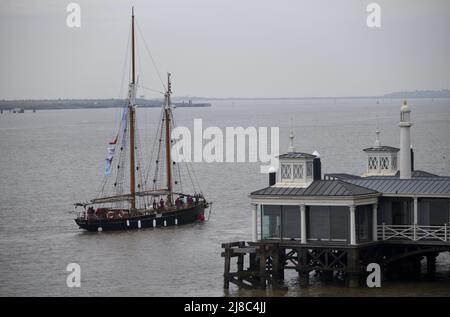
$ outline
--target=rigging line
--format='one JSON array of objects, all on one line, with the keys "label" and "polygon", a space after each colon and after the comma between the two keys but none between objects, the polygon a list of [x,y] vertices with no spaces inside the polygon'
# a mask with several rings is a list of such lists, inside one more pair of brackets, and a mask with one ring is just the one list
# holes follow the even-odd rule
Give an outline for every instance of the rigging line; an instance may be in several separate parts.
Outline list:
[{"label": "rigging line", "polygon": [[128,57],[129,53],[130,42],[131,36],[131,24],[129,27],[128,38],[126,48],[125,57],[122,69],[122,73],[121,80],[120,88],[119,99],[122,98],[123,89],[124,81],[125,76],[126,78],[125,72],[126,74],[126,69],[130,62]]},{"label": "rigging line", "polygon": [[158,68],[157,67],[152,54],[151,53],[150,49],[149,49],[142,33],[138,21],[136,21],[136,22],[138,33],[142,39],[143,42],[148,54],[149,54],[150,58],[161,83],[165,91],[166,90],[167,90]]},{"label": "rigging line", "polygon": [[[191,181],[194,191],[196,190],[196,186],[202,193],[202,189],[199,182],[194,169],[193,164],[190,164],[190,162],[185,162],[186,164],[186,169],[188,173],[190,181]],[[176,124],[172,114],[172,119],[173,125],[175,128]],[[191,176],[191,172],[194,177],[196,183],[195,185],[193,179]],[[189,167],[192,170],[190,171],[189,172]]]},{"label": "rigging line", "polygon": [[160,94],[164,95],[164,92],[160,91],[156,89],[151,88],[143,86],[144,85],[138,85],[140,88],[155,92]]},{"label": "rigging line", "polygon": [[[157,165],[156,161],[158,159],[159,151],[156,155],[156,160],[155,159],[155,155],[156,151],[155,150],[157,146],[158,141],[160,138],[160,126],[161,128],[160,122],[162,121],[162,117],[163,113],[161,111],[159,120],[157,126],[155,138],[149,154],[150,160],[146,169],[146,173],[145,180],[146,184],[148,182],[148,178],[153,167],[154,165],[156,170],[159,167],[155,166]],[[153,182],[152,180],[152,185],[154,185]]]}]

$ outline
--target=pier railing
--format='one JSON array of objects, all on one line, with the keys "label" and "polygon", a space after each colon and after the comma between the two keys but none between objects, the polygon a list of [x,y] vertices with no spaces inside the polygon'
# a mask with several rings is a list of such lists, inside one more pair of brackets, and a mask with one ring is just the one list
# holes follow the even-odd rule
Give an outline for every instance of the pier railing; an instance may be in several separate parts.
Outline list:
[{"label": "pier railing", "polygon": [[450,229],[448,223],[441,226],[408,225],[387,225],[383,223],[382,225],[378,225],[377,230],[378,239],[383,240],[407,240],[420,241],[424,240],[431,241],[439,241],[450,242]]}]

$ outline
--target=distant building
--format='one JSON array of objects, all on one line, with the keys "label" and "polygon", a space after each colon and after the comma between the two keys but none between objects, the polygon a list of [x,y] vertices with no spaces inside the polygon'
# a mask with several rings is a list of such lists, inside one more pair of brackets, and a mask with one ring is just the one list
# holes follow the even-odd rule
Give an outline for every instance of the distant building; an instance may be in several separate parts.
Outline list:
[{"label": "distant building", "polygon": [[20,108],[14,108],[9,111],[12,113],[24,113],[24,109]]}]

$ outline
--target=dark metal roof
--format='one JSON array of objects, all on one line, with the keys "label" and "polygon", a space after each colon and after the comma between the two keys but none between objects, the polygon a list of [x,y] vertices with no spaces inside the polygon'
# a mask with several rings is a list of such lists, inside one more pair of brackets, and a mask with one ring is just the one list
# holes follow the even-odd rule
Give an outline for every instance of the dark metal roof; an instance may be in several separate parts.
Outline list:
[{"label": "dark metal roof", "polygon": [[[439,175],[433,174],[425,171],[417,170],[413,170],[412,173],[412,178],[429,177],[439,177]],[[397,177],[401,176],[400,175],[400,171],[396,171],[398,172],[394,175]]]},{"label": "dark metal roof", "polygon": [[328,174],[324,174],[324,178],[327,179],[338,179],[342,180],[351,179],[360,179],[361,177],[357,175],[345,173],[326,173]]},{"label": "dark metal roof", "polygon": [[407,179],[391,178],[382,177],[384,178],[372,178],[350,179],[346,180],[345,182],[371,189],[384,194],[411,194],[434,195],[444,194],[445,195],[450,195],[450,178],[446,177],[427,177]]},{"label": "dark metal roof", "polygon": [[285,196],[354,196],[376,194],[377,191],[359,186],[359,185],[352,184],[339,180],[321,180],[312,182],[307,188],[287,187],[276,187],[274,186],[265,188],[251,193],[251,195]]},{"label": "dark metal roof", "polygon": [[291,152],[283,154],[282,154],[277,157],[279,158],[315,158],[316,156],[311,154],[300,152]]},{"label": "dark metal roof", "polygon": [[368,152],[396,152],[400,151],[400,149],[395,147],[387,146],[380,146],[378,147],[372,147],[364,149],[363,150],[363,151]]}]

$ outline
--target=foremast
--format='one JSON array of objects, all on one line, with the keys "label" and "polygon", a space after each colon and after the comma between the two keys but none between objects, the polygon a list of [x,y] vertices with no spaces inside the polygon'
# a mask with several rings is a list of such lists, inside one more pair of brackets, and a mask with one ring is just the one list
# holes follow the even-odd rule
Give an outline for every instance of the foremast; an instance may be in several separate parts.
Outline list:
[{"label": "foremast", "polygon": [[136,85],[135,81],[136,77],[135,70],[135,49],[134,14],[134,6],[132,9],[132,34],[131,38],[132,44],[132,71],[131,82],[129,86],[128,110],[129,116],[129,123],[130,131],[129,129],[130,142],[129,146],[130,152],[130,194],[131,198],[130,202],[131,210],[136,209],[136,194],[135,183],[136,185],[135,176],[136,169],[135,164],[135,147],[136,149],[135,140],[135,116],[136,94]]},{"label": "foremast", "polygon": [[172,115],[171,110],[171,82],[170,78],[171,74],[169,72],[167,75],[167,90],[165,94],[164,116],[165,124],[165,144],[166,150],[165,148],[166,158],[166,184],[168,192],[167,199],[167,204],[172,206],[172,193],[173,189],[172,178],[172,169],[171,146],[171,119]]}]

